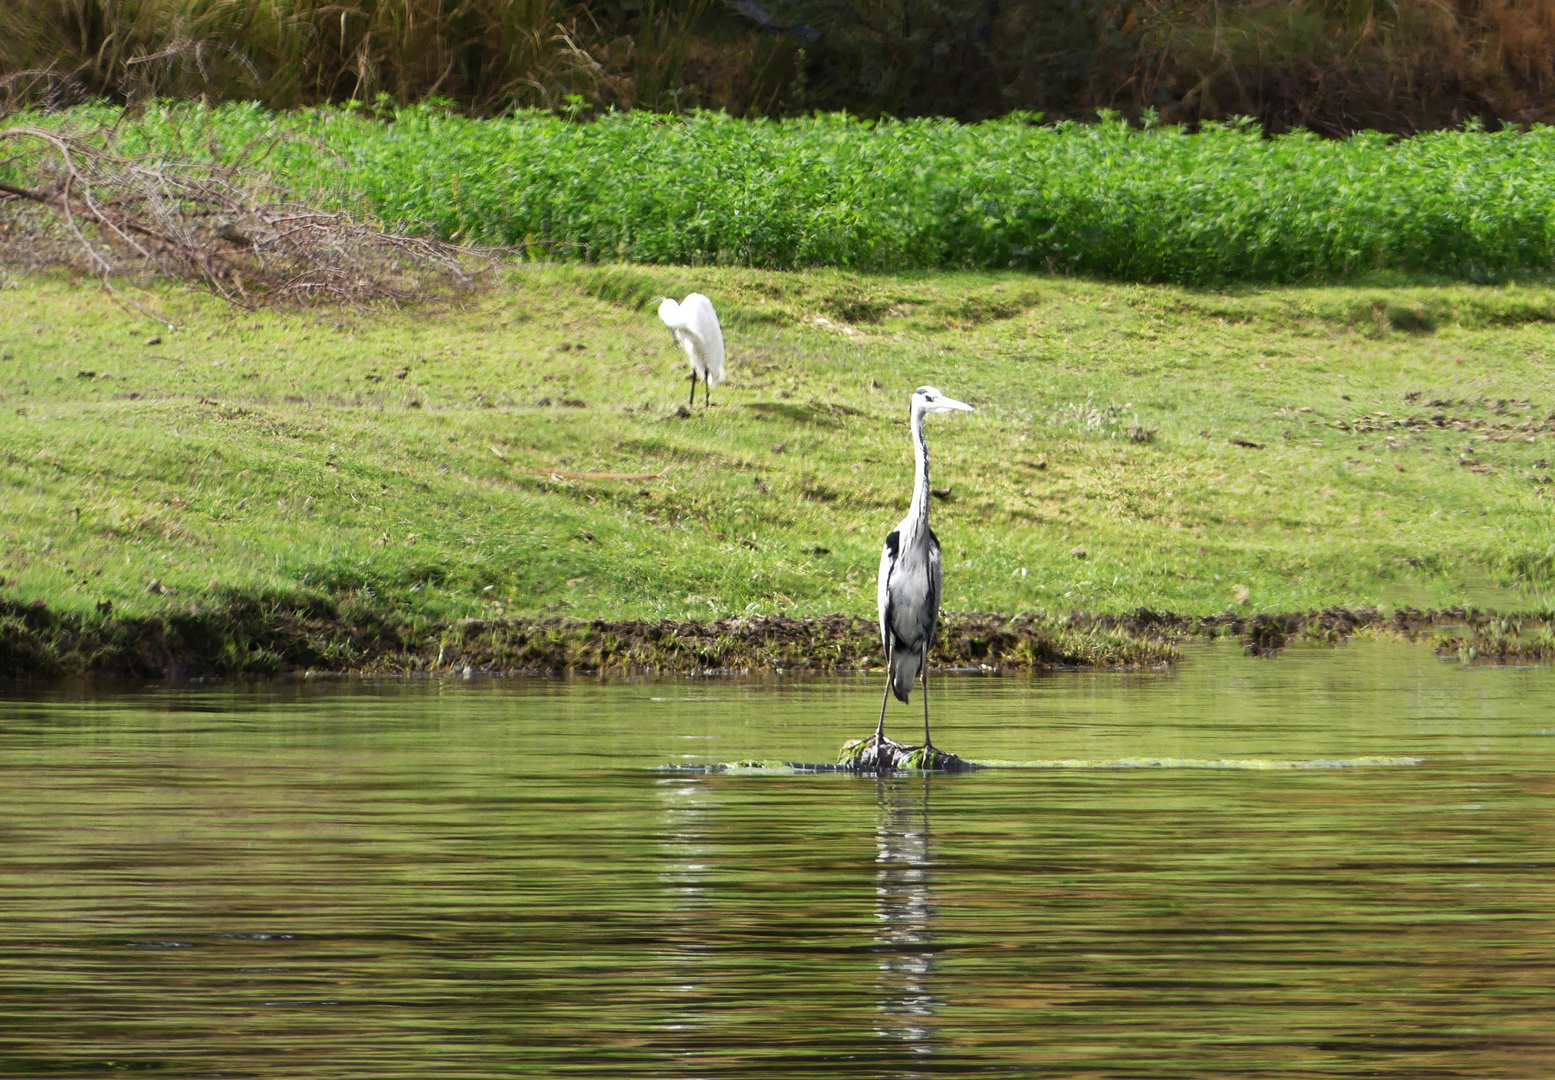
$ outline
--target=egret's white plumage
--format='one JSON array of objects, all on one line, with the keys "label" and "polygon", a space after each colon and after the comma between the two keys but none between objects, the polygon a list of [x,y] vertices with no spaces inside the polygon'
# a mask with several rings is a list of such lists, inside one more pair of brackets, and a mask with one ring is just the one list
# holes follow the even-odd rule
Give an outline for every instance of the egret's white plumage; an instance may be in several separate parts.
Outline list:
[{"label": "egret's white plumage", "polygon": [[930,745],[927,687],[927,656],[935,641],[942,580],[941,550],[929,523],[930,490],[929,461],[923,425],[926,414],[974,410],[971,406],[949,398],[932,386],[918,388],[911,397],[911,427],[916,465],[913,494],[908,514],[886,538],[880,562],[877,597],[881,632],[887,659],[888,681],[876,735],[876,746],[883,735],[883,720],[891,694],[907,703],[915,681],[921,676],[924,684],[925,747]]},{"label": "egret's white plumage", "polygon": [[710,396],[710,388],[719,385],[724,379],[725,350],[720,323],[712,303],[705,295],[693,292],[679,303],[670,298],[663,298],[658,310],[659,318],[673,333],[677,342],[685,351],[691,367],[691,389],[693,403],[696,380],[701,377]]}]

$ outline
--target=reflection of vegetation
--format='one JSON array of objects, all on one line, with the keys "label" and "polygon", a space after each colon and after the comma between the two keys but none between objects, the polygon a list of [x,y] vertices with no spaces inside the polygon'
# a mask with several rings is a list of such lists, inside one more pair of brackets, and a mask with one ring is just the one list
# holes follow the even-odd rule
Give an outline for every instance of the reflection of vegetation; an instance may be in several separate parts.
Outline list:
[{"label": "reflection of vegetation", "polygon": [[[1267,613],[1377,604],[1527,610],[1547,608],[1553,525],[1547,512],[1555,390],[1540,358],[1555,347],[1555,296],[1541,287],[1308,289],[1221,293],[1004,275],[889,276],[574,266],[514,271],[507,286],[457,311],[242,314],[181,290],[132,293],[182,324],[149,345],[147,325],[94,290],[56,279],[10,278],[0,355],[0,577],[19,621],[33,601],[70,618],[183,620],[218,629],[227,609],[261,620],[340,620],[344,656],[437,655],[441,630],[464,619],[703,620],[777,614],[860,618],[861,629],[823,640],[835,667],[878,655],[871,627],[881,534],[899,515],[911,466],[903,409],[911,388],[930,381],[979,408],[934,444],[934,481],[955,493],[937,509],[949,612],[1031,613],[1034,634],[1003,637],[969,619],[947,661],[969,666],[1140,655],[1096,619],[1062,623],[1068,612]],[[594,295],[626,272],[656,295],[703,288],[730,325],[731,383],[712,409],[680,418],[680,378],[662,326],[646,311]],[[1057,421],[1055,403],[1129,402],[1154,440],[1099,439]],[[866,329],[814,323],[836,292],[863,293],[897,312]],[[675,666],[735,666],[743,651],[711,635],[687,644]],[[1437,312],[1438,329],[1425,335],[1378,325],[1375,303]],[[1019,316],[960,322],[968,299],[1021,296]],[[769,401],[824,405],[832,427],[742,407]],[[1270,623],[1253,643],[1274,648],[1292,628]],[[279,654],[276,641],[255,632],[253,655]]]}]

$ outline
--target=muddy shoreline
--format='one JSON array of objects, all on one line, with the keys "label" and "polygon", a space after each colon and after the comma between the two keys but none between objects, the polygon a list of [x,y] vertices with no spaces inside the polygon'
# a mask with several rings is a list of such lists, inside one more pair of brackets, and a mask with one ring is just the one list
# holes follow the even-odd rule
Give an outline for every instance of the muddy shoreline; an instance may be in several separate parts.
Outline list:
[{"label": "muddy shoreline", "polygon": [[[52,611],[39,602],[0,601],[0,679],[52,679],[78,674],[140,679],[337,674],[487,673],[508,675],[677,674],[869,671],[882,663],[874,621],[844,614],[807,618],[763,615],[698,622],[543,619],[415,621],[368,609],[344,609],[325,603],[239,598],[221,605],[153,618],[118,618],[107,612],[84,615]],[[1074,668],[1138,669],[1168,665],[1177,659],[1181,642],[1196,637],[1236,638],[1249,655],[1268,656],[1299,640],[1336,644],[1359,633],[1385,633],[1417,640],[1427,633],[1438,652],[1472,660],[1506,661],[1555,659],[1547,616],[1499,616],[1462,608],[1427,611],[1332,608],[1298,613],[1185,615],[1144,609],[1116,615],[1045,615],[945,614],[933,662],[937,668],[1010,671]]]}]

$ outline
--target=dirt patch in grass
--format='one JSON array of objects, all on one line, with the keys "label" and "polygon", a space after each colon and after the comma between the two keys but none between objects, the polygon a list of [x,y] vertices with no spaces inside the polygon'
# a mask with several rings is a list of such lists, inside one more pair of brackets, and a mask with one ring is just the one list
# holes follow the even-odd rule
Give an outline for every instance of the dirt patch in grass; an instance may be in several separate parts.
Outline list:
[{"label": "dirt patch in grass", "polygon": [[[764,671],[868,671],[882,665],[877,626],[870,620],[844,615],[803,618],[766,615],[705,621],[623,621],[551,619],[468,619],[451,622],[419,621],[373,610],[314,602],[241,597],[219,606],[150,618],[116,618],[109,609],[84,616],[53,611],[41,603],[0,602],[0,678],[26,679],[88,674],[160,679],[205,676],[275,676],[290,673],[398,673],[477,672],[498,674],[721,673]],[[1540,650],[1511,649],[1520,625],[1457,608],[1437,611],[1332,608],[1308,613],[1189,616],[1143,610],[1121,615],[946,615],[933,661],[937,669],[1014,671],[1065,668],[1136,668],[1166,666],[1177,659],[1179,643],[1191,637],[1237,637],[1249,655],[1272,655],[1297,639],[1336,643],[1367,629],[1398,633],[1413,639],[1438,625],[1462,632],[1436,641],[1441,650],[1490,657],[1555,656],[1544,635],[1523,642]]]}]

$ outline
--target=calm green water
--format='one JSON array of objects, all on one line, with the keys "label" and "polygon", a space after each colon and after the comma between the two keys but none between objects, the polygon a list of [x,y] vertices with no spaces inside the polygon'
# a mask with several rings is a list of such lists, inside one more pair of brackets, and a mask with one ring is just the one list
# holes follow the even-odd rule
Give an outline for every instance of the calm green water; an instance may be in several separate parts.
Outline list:
[{"label": "calm green water", "polygon": [[[1224,646],[1198,650],[1173,674],[939,679],[937,742],[970,757],[1040,764],[964,775],[881,780],[834,775],[666,773],[663,766],[759,758],[822,761],[874,723],[876,681],[302,683],[87,694],[13,690],[0,700],[0,1075],[338,1077],[631,1076],[1548,1077],[1555,1068],[1555,669],[1459,668],[1417,647],[1361,644],[1253,661]],[[893,707],[894,733],[910,737],[916,712]]]}]

